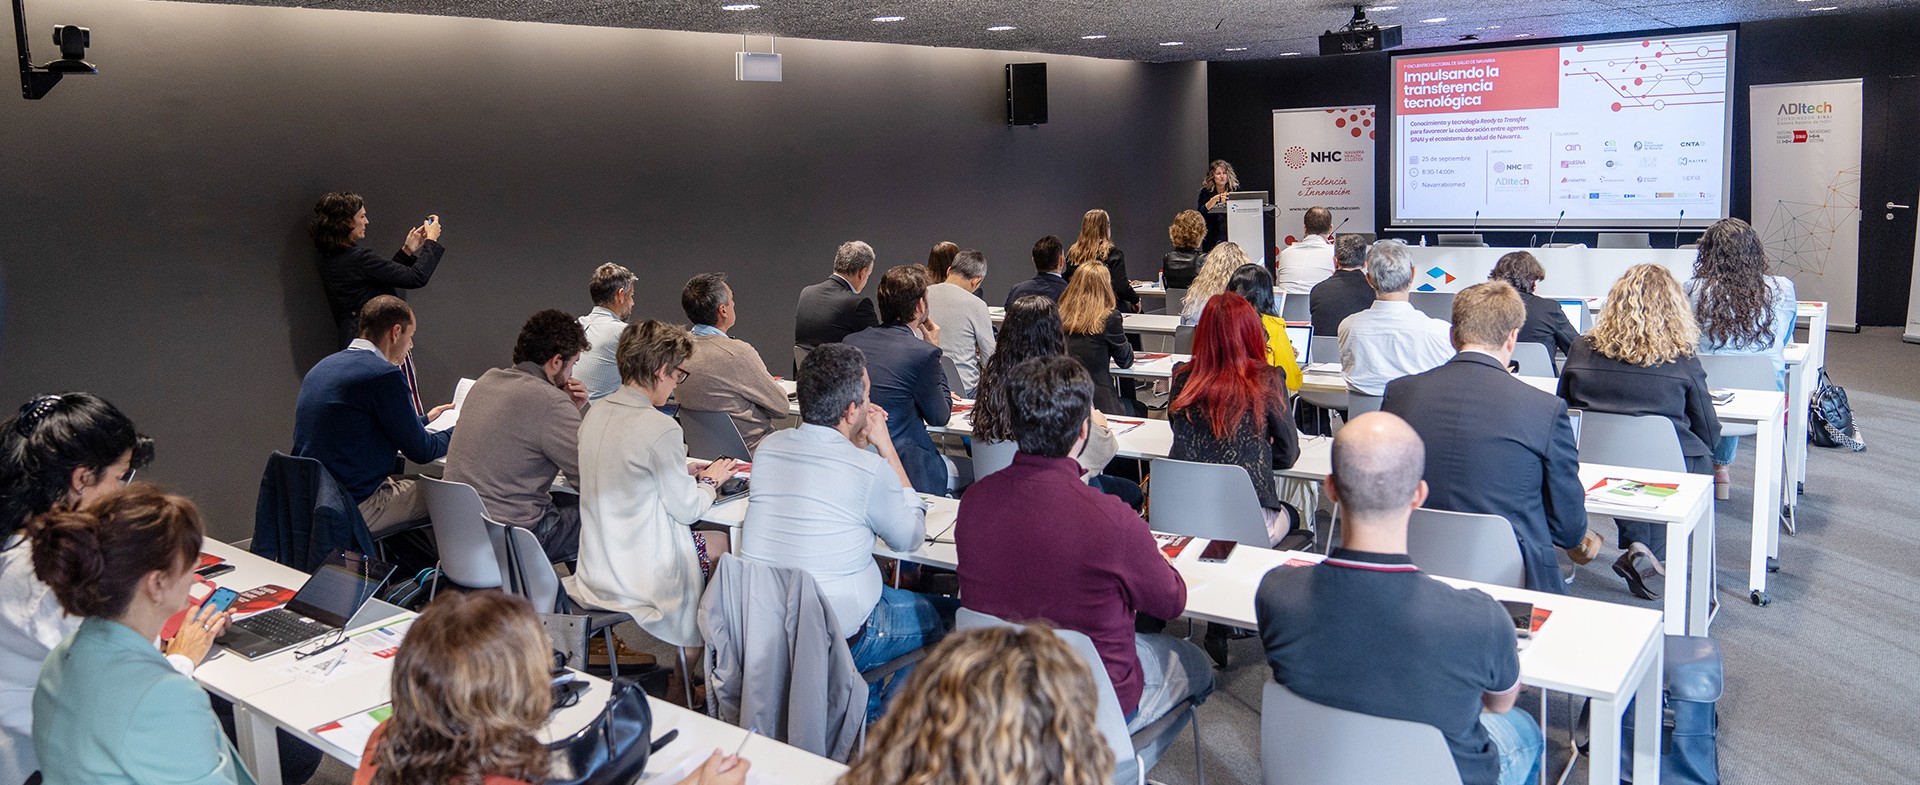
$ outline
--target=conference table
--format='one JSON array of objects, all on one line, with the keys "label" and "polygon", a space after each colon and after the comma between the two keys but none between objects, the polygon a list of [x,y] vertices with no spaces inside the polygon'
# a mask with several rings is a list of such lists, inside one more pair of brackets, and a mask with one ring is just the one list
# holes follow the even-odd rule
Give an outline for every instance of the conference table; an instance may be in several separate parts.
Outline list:
[{"label": "conference table", "polygon": [[[207,690],[234,703],[239,756],[260,785],[281,785],[275,729],[281,729],[350,767],[359,767],[364,736],[374,723],[368,713],[390,703],[391,656],[354,656],[335,668],[305,664],[291,651],[251,661],[218,649],[218,654],[197,668],[193,677]],[[760,735],[749,740],[744,729],[650,697],[653,739],[677,730],[679,737],[649,759],[649,773],[690,771],[716,749],[731,751],[746,742],[742,755],[752,763],[754,774],[771,773],[786,785],[831,785],[846,771],[846,766]],[[208,539],[203,552],[223,558],[237,569],[215,578],[217,584],[241,591],[269,583],[298,589],[309,576],[229,544]],[[609,681],[587,674],[575,674],[589,685],[575,705],[555,712],[540,737],[544,743],[569,736],[597,717],[612,693]],[[349,639],[378,635],[400,637],[417,614],[373,599],[349,624]],[[313,659],[331,662],[332,654]],[[342,738],[352,738],[356,743],[340,744]],[[347,733],[358,724],[359,734]]]},{"label": "conference table", "polygon": [[[1123,313],[1123,330],[1128,333],[1147,335],[1158,335],[1173,336],[1177,330],[1180,318],[1178,315],[1135,313]],[[990,321],[997,327],[1005,320],[1005,307],[989,306]]]},{"label": "conference table", "polygon": [[[1453,586],[1478,589],[1497,599],[1530,602],[1553,613],[1519,654],[1523,684],[1591,699],[1593,716],[1604,719],[1593,723],[1588,782],[1594,785],[1618,785],[1621,770],[1620,721],[1629,702],[1636,698],[1633,768],[1638,782],[1657,783],[1664,635],[1672,631],[1660,613],[1649,609],[1439,577]],[[1208,540],[1195,538],[1172,561],[1187,585],[1186,617],[1250,629],[1258,627],[1253,599],[1263,576],[1272,569],[1316,564],[1325,557],[1317,553],[1237,547],[1224,563],[1207,564],[1197,561]],[[876,540],[876,555],[948,569],[958,569],[958,556],[951,537],[959,500],[928,496],[927,539],[912,551],[895,551]],[[701,520],[736,529],[744,520],[751,499],[738,499],[714,506]],[[1597,477],[1611,470],[1606,467],[1593,467]]]}]

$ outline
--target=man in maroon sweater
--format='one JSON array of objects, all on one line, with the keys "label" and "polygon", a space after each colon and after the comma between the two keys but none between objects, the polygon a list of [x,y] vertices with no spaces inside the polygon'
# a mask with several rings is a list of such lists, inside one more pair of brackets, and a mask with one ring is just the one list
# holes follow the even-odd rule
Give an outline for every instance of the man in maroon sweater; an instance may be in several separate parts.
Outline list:
[{"label": "man in maroon sweater", "polygon": [[[1012,465],[972,484],[962,496],[955,533],[962,604],[972,610],[1016,622],[1039,620],[1088,635],[1098,649],[1132,731],[1155,721],[1185,698],[1204,699],[1215,687],[1210,661],[1197,645],[1163,634],[1135,634],[1135,613],[1171,620],[1184,612],[1187,591],[1183,579],[1162,554],[1145,521],[1121,500],[1086,485],[1074,457],[1086,441],[1093,394],[1091,379],[1077,362],[1063,356],[1028,359],[1014,368],[1007,383],[1008,407],[1019,449]],[[1157,759],[1165,744],[1139,752],[1147,768]]]}]

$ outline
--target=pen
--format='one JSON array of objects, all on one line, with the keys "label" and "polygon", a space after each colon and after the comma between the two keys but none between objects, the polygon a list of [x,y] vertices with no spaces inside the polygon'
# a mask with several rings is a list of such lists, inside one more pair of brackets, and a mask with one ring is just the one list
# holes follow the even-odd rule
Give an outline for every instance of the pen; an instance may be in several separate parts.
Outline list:
[{"label": "pen", "polygon": [[322,680],[328,677],[344,662],[350,652],[342,651],[339,656],[332,661],[321,675]]},{"label": "pen", "polygon": [[737,759],[743,751],[748,741],[757,734],[757,724],[748,729],[747,734],[731,756],[730,757]]}]

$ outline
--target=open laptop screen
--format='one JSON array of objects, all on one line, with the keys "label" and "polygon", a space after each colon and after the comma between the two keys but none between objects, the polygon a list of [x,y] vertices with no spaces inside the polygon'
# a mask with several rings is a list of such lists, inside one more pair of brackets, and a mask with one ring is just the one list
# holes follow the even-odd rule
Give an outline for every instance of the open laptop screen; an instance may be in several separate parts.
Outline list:
[{"label": "open laptop screen", "polygon": [[1585,320],[1588,313],[1586,301],[1578,299],[1560,299],[1558,301],[1570,324],[1579,332],[1584,333],[1586,324]]},{"label": "open laptop screen", "polygon": [[288,610],[342,629],[362,605],[374,596],[390,576],[394,568],[387,563],[356,553],[335,550],[301,588],[287,606]]},{"label": "open laptop screen", "polygon": [[1312,329],[1310,323],[1302,322],[1288,322],[1286,329],[1287,337],[1296,355],[1297,363],[1303,367],[1309,363]]}]

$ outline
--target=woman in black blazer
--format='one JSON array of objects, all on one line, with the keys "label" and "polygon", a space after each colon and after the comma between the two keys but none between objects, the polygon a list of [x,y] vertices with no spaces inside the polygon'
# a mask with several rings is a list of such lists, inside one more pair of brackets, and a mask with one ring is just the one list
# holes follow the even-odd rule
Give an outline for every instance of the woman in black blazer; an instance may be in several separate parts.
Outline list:
[{"label": "woman in black blazer", "polygon": [[1232,165],[1224,160],[1212,160],[1209,165],[1196,199],[1196,210],[1202,214],[1206,225],[1206,230],[1201,247],[1202,252],[1209,252],[1220,243],[1227,240],[1226,216],[1224,212],[1212,212],[1212,208],[1224,205],[1228,194],[1238,189],[1240,185]]},{"label": "woman in black blazer", "polygon": [[1109,282],[1117,307],[1127,313],[1140,313],[1138,293],[1132,288],[1123,252],[1111,242],[1111,218],[1105,210],[1095,209],[1085,212],[1079,235],[1067,251],[1068,278],[1073,278],[1075,273],[1089,263],[1103,263],[1109,277]]},{"label": "woman in black blazer", "polygon": [[[1169,228],[1169,236],[1174,248],[1162,258],[1160,277],[1166,290],[1187,290],[1197,275],[1204,256],[1199,247],[1206,233],[1206,226],[1202,215],[1196,211],[1189,210],[1178,213]],[[1181,305],[1169,301],[1167,312],[1176,312]]]},{"label": "woman in black blazer", "polygon": [[1133,364],[1133,349],[1124,331],[1122,314],[1116,309],[1106,269],[1098,263],[1086,263],[1076,270],[1059,301],[1059,306],[1068,354],[1084,366],[1093,380],[1096,408],[1107,414],[1124,414],[1108,364],[1127,369]]},{"label": "woman in black blazer", "polygon": [[[1665,268],[1647,263],[1630,268],[1612,288],[1594,327],[1574,346],[1561,373],[1558,392],[1571,408],[1626,415],[1656,415],[1672,420],[1689,473],[1712,474],[1711,450],[1721,434],[1706,376],[1696,356],[1698,329],[1682,287]],[[1618,521],[1621,547],[1628,550],[1614,566],[1635,595],[1647,599],[1657,598],[1656,566],[1665,555],[1665,526],[1642,522]]]},{"label": "woman in black blazer", "polygon": [[1534,295],[1536,284],[1545,278],[1544,268],[1530,252],[1516,251],[1502,256],[1488,276],[1488,280],[1503,280],[1510,284],[1521,294],[1526,312],[1526,319],[1519,331],[1517,342],[1543,344],[1552,352],[1569,353],[1580,334],[1560,307],[1559,301]]}]

